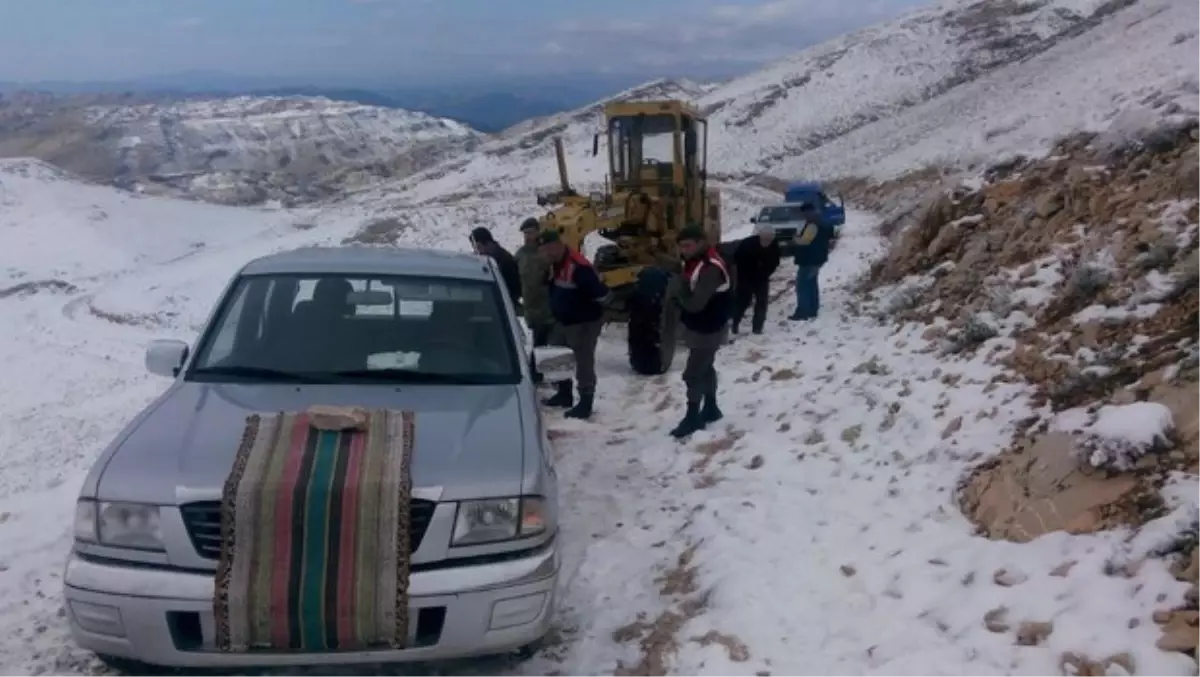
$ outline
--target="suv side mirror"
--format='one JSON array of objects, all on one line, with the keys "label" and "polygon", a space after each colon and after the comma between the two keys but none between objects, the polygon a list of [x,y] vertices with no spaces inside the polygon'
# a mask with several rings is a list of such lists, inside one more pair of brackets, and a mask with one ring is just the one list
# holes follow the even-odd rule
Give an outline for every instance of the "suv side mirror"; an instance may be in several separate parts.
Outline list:
[{"label": "suv side mirror", "polygon": [[148,345],[145,356],[145,366],[150,373],[160,376],[172,378],[177,377],[188,355],[189,347],[187,343],[174,339],[161,339],[153,341]]}]

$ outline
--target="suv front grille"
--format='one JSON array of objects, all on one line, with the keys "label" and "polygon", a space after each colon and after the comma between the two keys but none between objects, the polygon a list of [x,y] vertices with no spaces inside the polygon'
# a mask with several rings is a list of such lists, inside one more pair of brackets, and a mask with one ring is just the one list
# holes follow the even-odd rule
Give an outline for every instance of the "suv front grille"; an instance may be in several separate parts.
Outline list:
[{"label": "suv front grille", "polygon": [[[196,551],[201,557],[212,560],[219,559],[221,542],[220,501],[206,501],[186,504],[180,506],[183,521],[189,537]],[[418,499],[410,501],[411,539],[410,552],[417,552],[437,505],[436,502]]]}]

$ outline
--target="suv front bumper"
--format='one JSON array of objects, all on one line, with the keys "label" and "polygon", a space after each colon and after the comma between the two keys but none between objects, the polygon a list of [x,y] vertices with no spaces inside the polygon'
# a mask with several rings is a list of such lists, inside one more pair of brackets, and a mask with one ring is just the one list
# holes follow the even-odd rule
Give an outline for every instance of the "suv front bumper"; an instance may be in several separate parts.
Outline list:
[{"label": "suv front bumper", "polygon": [[268,652],[228,653],[215,650],[212,606],[213,576],[207,573],[160,569],[87,559],[72,553],[65,570],[65,596],[72,633],[79,645],[98,654],[134,660],[157,666],[202,668],[296,666],[423,661],[502,653],[534,643],[547,633],[552,617],[560,558],[556,538],[519,559],[414,572],[410,578],[410,647],[402,650],[301,653]]}]

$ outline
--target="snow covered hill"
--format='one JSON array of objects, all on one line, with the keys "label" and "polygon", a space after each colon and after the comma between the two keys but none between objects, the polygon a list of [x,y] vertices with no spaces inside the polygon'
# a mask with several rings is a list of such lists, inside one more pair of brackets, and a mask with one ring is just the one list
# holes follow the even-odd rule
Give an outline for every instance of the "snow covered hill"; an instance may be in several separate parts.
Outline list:
[{"label": "snow covered hill", "polygon": [[89,98],[17,96],[0,113],[0,154],[37,156],[91,179],[137,190],[195,197],[219,203],[254,204],[270,200],[297,202],[333,195],[364,182],[402,177],[474,148],[485,136],[460,123],[415,112],[308,97],[237,97],[224,99],[139,102],[92,102]]},{"label": "snow covered hill", "polygon": [[[736,181],[766,177],[831,179],[858,175],[880,181],[922,166],[972,171],[1004,155],[1045,152],[1060,136],[1076,131],[1104,129],[1136,117],[1147,123],[1161,116],[1196,115],[1200,75],[1196,67],[1198,9],[1195,3],[1172,0],[953,0],[813,47],[755,73],[713,87],[667,85],[661,93],[688,97],[710,112],[709,171],[715,177]],[[529,196],[558,182],[549,139],[560,134],[565,140],[572,179],[581,190],[599,186],[606,171],[606,154],[592,158],[592,135],[600,129],[597,105],[580,111],[518,126],[474,152],[395,183],[364,189],[360,198],[397,207],[481,196]]]}]

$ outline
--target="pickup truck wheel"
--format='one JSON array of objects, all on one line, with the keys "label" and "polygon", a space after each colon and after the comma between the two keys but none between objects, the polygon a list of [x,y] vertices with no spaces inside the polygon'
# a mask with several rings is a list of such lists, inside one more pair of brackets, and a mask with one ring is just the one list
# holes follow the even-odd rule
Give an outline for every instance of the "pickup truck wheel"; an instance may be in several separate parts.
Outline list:
[{"label": "pickup truck wheel", "polygon": [[657,375],[665,373],[671,367],[676,345],[675,337],[678,314],[672,304],[667,303],[666,294],[671,275],[668,271],[658,268],[645,268],[640,272],[628,304],[629,312],[627,339],[629,364],[636,373],[643,375]]}]

